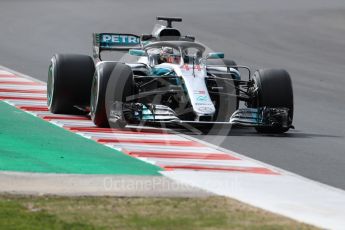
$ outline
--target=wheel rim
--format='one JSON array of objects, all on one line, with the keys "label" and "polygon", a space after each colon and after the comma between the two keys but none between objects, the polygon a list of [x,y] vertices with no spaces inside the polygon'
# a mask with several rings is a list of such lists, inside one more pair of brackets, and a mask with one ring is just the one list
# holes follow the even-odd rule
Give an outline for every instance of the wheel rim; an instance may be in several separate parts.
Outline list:
[{"label": "wheel rim", "polygon": [[96,109],[98,101],[98,94],[99,90],[98,89],[99,85],[97,77],[97,73],[96,73],[93,79],[91,89],[90,106],[90,110],[92,119],[94,119],[94,116]]},{"label": "wheel rim", "polygon": [[55,62],[53,58],[49,67],[48,74],[47,91],[47,100],[48,108],[50,109],[52,105],[54,94],[54,81],[55,75],[54,77],[55,66]]},{"label": "wheel rim", "polygon": [[257,73],[255,72],[253,76],[252,80],[254,83],[252,87],[251,86],[251,91],[253,95],[254,96],[255,96],[254,100],[251,100],[250,104],[248,105],[253,108],[257,108],[260,107],[260,98],[259,100],[260,94],[260,90],[259,83],[256,76]]}]

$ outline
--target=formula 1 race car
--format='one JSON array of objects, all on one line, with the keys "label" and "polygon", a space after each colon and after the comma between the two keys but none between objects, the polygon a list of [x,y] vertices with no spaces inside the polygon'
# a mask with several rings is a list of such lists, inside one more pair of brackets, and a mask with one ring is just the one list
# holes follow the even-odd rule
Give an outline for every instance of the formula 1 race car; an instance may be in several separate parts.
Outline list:
[{"label": "formula 1 race car", "polygon": [[[292,83],[287,71],[280,69],[259,69],[253,75],[248,67],[238,65],[232,60],[224,59],[224,53],[218,52],[205,53],[205,46],[195,41],[194,37],[181,35],[180,31],[172,27],[172,22],[183,21],[179,18],[157,17],[158,20],[166,21],[167,25],[156,25],[152,34],[139,36],[131,34],[107,33],[93,33],[93,58],[84,55],[66,54],[57,54],[53,56],[49,69],[47,89],[48,105],[50,112],[58,114],[71,114],[90,113],[93,122],[100,127],[123,127],[127,124],[142,124],[203,125],[207,126],[218,125],[235,125],[255,127],[258,132],[269,133],[283,133],[292,128],[293,113],[294,109]],[[127,51],[130,56],[136,58],[131,61],[104,61],[101,55],[105,51]],[[248,75],[243,79],[245,70]]]}]

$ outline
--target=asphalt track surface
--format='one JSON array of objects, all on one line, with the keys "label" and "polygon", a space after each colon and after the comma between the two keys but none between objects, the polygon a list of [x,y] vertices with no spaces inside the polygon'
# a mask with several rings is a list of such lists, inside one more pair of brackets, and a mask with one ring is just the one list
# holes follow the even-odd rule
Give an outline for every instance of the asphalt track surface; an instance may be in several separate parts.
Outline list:
[{"label": "asphalt track surface", "polygon": [[306,0],[244,0],[186,1],[182,0],[166,1],[157,0],[135,1],[113,1],[109,0],[97,1],[66,0],[60,1],[30,0],[0,0],[0,64],[45,81],[47,77],[47,69],[51,56],[55,53],[74,53],[91,54],[91,32],[124,32],[138,34],[149,33],[152,29],[156,15],[183,16],[183,23],[177,26],[185,34],[190,34],[216,51],[224,51],[226,55],[240,64],[249,65],[252,69],[281,67],[287,69],[291,74],[295,96],[295,115],[294,124],[296,129],[285,135],[271,136],[256,134],[253,129],[236,129],[228,136],[198,136],[200,138],[259,160],[335,187],[345,189],[345,88],[345,2],[341,0],[336,1]]}]

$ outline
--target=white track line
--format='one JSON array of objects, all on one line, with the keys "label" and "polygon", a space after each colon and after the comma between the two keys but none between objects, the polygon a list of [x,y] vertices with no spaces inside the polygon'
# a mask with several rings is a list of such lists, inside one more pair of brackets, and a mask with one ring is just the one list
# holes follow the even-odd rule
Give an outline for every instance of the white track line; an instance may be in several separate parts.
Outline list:
[{"label": "white track line", "polygon": [[171,164],[180,165],[194,165],[215,166],[228,166],[247,167],[262,167],[262,165],[250,161],[240,160],[209,160],[201,159],[203,160],[195,159],[188,159],[160,158],[159,158],[138,157],[138,158],[148,162],[151,162],[152,164],[165,165]]},{"label": "white track line", "polygon": [[42,98],[46,98],[46,94],[34,93],[29,93],[13,92],[0,92],[0,97],[3,96],[10,96],[27,97],[33,97]]},{"label": "white track line", "polygon": [[47,106],[47,102],[41,101],[34,101],[20,100],[16,100],[10,99],[12,100],[3,100],[7,103],[14,106]]},{"label": "white track line", "polygon": [[53,120],[50,122],[60,127],[66,126],[85,127],[96,127],[92,121],[81,121],[65,120]]},{"label": "white track line", "polygon": [[36,85],[15,85],[5,84],[1,84],[0,87],[0,89],[9,89],[26,90],[46,90],[46,86]]},{"label": "white track line", "polygon": [[88,138],[98,138],[98,139],[102,138],[106,139],[113,138],[113,139],[120,138],[136,139],[155,140],[185,140],[184,138],[174,135],[167,135],[153,134],[149,134],[141,133],[143,134],[129,133],[106,133],[86,132],[75,132],[78,134]]},{"label": "white track line", "polygon": [[120,148],[124,148],[130,150],[142,150],[158,152],[161,151],[165,151],[170,152],[168,151],[175,152],[185,152],[204,153],[222,153],[218,151],[208,147],[201,147],[171,146],[161,146],[145,144],[136,144],[126,143],[120,144],[122,143],[117,143],[115,144],[109,144],[107,145]]},{"label": "white track line", "polygon": [[5,81],[8,82],[6,81],[17,82],[31,82],[33,81],[25,78],[21,78],[10,76],[12,77],[1,77],[0,79],[0,83]]}]

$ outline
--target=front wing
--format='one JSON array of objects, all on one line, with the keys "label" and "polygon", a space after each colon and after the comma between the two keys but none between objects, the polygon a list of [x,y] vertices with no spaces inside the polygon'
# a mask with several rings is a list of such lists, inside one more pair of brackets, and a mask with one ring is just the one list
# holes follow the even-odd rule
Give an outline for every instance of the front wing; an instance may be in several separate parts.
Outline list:
[{"label": "front wing", "polygon": [[[177,125],[181,124],[200,125],[211,125],[215,124],[244,126],[255,127],[270,127],[293,128],[289,119],[289,108],[271,108],[267,107],[253,108],[242,108],[235,111],[232,115],[229,121],[191,121],[178,119],[178,117],[172,109],[163,105],[144,105],[140,103],[124,103],[122,106],[122,110],[118,109],[114,110],[109,114],[115,114],[116,117],[123,117],[131,123],[145,122],[154,124],[155,123],[160,123]],[[124,114],[118,114],[119,111],[123,111]]]}]

